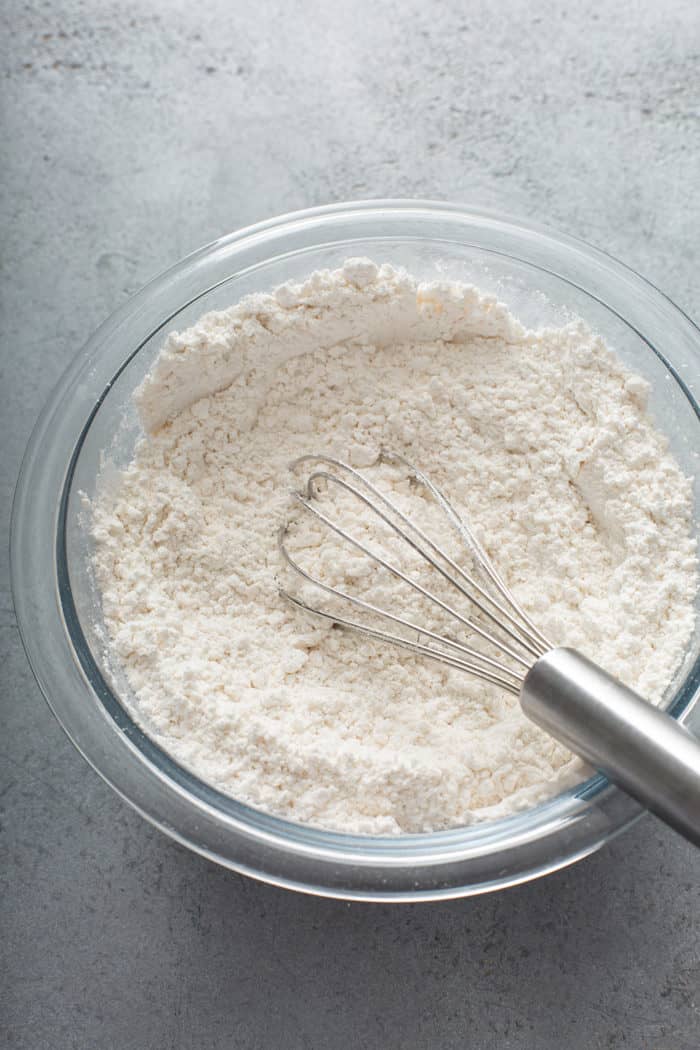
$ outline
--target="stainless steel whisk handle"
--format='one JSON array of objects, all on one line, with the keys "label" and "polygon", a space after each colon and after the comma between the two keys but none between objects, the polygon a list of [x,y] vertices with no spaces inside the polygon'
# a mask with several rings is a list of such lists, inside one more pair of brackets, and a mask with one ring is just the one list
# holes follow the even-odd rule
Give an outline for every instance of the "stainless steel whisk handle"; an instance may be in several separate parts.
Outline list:
[{"label": "stainless steel whisk handle", "polygon": [[526,675],[520,694],[522,709],[529,718],[607,776],[612,781],[696,845],[700,846],[700,740],[670,716],[652,705],[573,649],[555,648],[539,658]]}]

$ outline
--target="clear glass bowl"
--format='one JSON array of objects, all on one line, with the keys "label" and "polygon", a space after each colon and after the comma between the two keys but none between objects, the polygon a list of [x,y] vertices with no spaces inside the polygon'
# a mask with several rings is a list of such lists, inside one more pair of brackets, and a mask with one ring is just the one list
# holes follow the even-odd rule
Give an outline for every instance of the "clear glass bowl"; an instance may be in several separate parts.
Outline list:
[{"label": "clear glass bowl", "polygon": [[[604,253],[535,225],[447,204],[418,201],[374,201],[335,205],[292,214],[244,229],[197,251],[145,287],[94,334],[63,377],[37,423],[23,462],[14,505],[11,549],[13,588],[20,630],[33,671],[52,710],[79,751],[124,799],[167,834],[220,864],[272,883],[335,897],[378,900],[415,900],[462,896],[502,888],[557,869],[589,854],[640,816],[641,809],[598,774],[545,803],[504,819],[433,834],[380,837],[342,835],[299,825],[262,813],[214,790],[171,759],[130,718],[124,700],[129,686],[111,687],[101,657],[101,614],[88,571],[91,540],[80,493],[93,496],[103,453],[120,465],[129,462],[139,431],[130,396],[152,364],[168,330],[187,326],[208,310],[228,306],[244,295],[359,255],[402,265],[418,276],[466,279],[500,295],[525,322],[535,325],[579,315],[603,335],[629,365],[652,382],[651,410],[686,474],[696,475],[699,444],[700,333],[686,316],[649,283]],[[697,632],[666,699],[672,713],[700,733],[700,646]]]}]

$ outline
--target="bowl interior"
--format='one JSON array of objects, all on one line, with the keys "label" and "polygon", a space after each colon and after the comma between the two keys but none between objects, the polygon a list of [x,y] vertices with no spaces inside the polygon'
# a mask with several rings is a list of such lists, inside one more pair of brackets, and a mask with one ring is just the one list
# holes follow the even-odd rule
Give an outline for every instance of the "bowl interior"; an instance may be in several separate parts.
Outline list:
[{"label": "bowl interior", "polygon": [[[122,357],[126,362],[103,393],[78,442],[64,489],[63,512],[63,546],[59,553],[59,580],[69,598],[66,619],[78,657],[97,695],[102,698],[106,715],[164,775],[175,775],[191,791],[203,793],[216,805],[228,810],[231,802],[179,767],[142,733],[128,713],[135,700],[121,668],[110,664],[99,598],[90,570],[92,547],[89,510],[85,497],[90,501],[115,470],[127,465],[142,434],[132,401],[133,392],[152,365],[169,330],[187,328],[205,312],[230,306],[251,292],[268,291],[284,281],[300,279],[319,268],[334,268],[350,256],[366,255],[378,262],[391,262],[424,279],[453,279],[472,283],[499,296],[527,326],[560,325],[578,316],[601,335],[631,369],[651,382],[650,412],[659,429],[667,434],[674,455],[686,474],[697,479],[700,426],[697,405],[680,371],[668,362],[674,347],[653,344],[611,306],[571,278],[510,253],[445,238],[363,236],[286,252],[234,272],[223,275],[152,329],[140,345],[123,344]],[[683,712],[694,700],[700,666],[700,632],[697,628],[684,660],[664,698],[675,714]],[[560,799],[589,798],[606,787],[605,779],[597,775],[562,795]],[[256,821],[266,826],[271,818],[241,806]],[[700,516],[700,492],[695,485],[695,523]],[[272,818],[272,825],[292,825]]]}]

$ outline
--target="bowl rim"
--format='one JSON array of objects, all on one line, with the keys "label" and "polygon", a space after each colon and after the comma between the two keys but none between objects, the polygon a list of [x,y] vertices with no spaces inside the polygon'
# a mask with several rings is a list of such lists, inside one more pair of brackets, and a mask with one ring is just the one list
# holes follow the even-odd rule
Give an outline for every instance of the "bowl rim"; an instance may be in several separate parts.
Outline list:
[{"label": "bowl rim", "polygon": [[[85,688],[109,710],[108,696],[101,695],[87,656],[90,652],[74,608],[65,555],[65,523],[73,475],[85,436],[113,382],[153,334],[153,328],[123,360],[94,401],[62,472],[59,500],[50,524],[55,572],[53,602],[44,602],[27,583],[27,566],[48,536],[27,523],[37,508],[42,456],[51,456],[52,424],[77,380],[92,368],[99,388],[99,352],[125,325],[139,323],[145,306],[181,277],[193,273],[215,255],[235,258],[238,253],[311,227],[375,215],[427,219],[439,217],[469,223],[488,223],[496,229],[535,236],[614,272],[660,302],[698,338],[700,333],[690,318],[650,282],[608,254],[579,239],[492,209],[477,209],[455,203],[414,199],[383,199],[336,203],[289,213],[242,228],[198,248],[148,282],[97,329],[61,377],[40,414],[26,450],[15,491],[10,542],[13,594],[21,637],[30,665],[46,701],[74,745],[105,781],[149,821],[186,846],[233,869],[274,884],[334,897],[377,900],[415,900],[462,896],[516,884],[569,864],[594,850],[636,820],[644,811],[598,774],[528,810],[481,824],[421,835],[359,836],[314,828],[264,813],[221,793],[179,765],[142,731],[107,687],[128,721],[120,725],[112,710],[110,726],[132,759],[146,764],[149,773],[192,804],[191,787],[198,787],[198,809],[216,822],[225,815],[228,829],[263,846],[292,853],[317,865],[360,868],[431,870],[433,883],[441,864],[468,864],[475,849],[483,856],[495,854],[482,848],[484,840],[507,849],[552,835],[567,827],[573,840],[561,855],[530,863],[526,870],[499,874],[473,883],[435,884],[391,887],[384,876],[352,886],[324,882],[323,873],[300,877],[297,863],[291,875],[282,870],[268,870],[216,849],[206,835],[201,841],[152,810],[82,742],[80,733],[57,693],[57,660],[46,661],[36,639],[43,629],[64,640],[59,660],[68,656],[78,668]],[[609,808],[604,823],[575,836],[573,831],[589,813],[592,802]],[[697,400],[676,368],[642,335],[645,342],[663,361],[700,417]],[[700,668],[695,669],[697,678],[680,712],[687,718],[697,707]],[[212,290],[210,284],[200,290],[193,301]],[[172,314],[160,320],[157,329],[168,323]],[[233,269],[226,280],[246,271]],[[263,255],[260,265],[276,257]],[[319,239],[316,249],[329,242]],[[180,302],[175,313],[189,304]]]}]

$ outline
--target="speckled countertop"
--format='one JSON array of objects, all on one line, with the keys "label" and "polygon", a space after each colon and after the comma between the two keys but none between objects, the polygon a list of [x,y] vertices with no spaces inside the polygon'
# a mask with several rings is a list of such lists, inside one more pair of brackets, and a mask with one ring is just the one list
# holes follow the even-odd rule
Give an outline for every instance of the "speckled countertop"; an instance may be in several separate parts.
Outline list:
[{"label": "speckled countertop", "polygon": [[[526,0],[328,4],[317,0],[187,3],[182,0],[71,0],[27,4],[9,0],[0,32],[0,259],[2,407],[0,525],[5,551],[10,497],[31,424],[53,384],[92,328],[155,272],[220,233],[287,210],[340,199],[386,195],[439,197],[505,208],[585,237],[631,263],[700,319],[699,247],[700,241],[700,9],[695,0],[639,0],[634,4]],[[172,844],[121,803],[74,752],[38,694],[18,638],[3,553],[0,586],[0,793],[2,849],[0,1026],[10,1047],[25,1050],[324,1048],[574,1050],[697,1050],[700,1027],[700,888],[698,854],[650,818],[588,860],[553,877],[491,897],[425,906],[351,905],[293,895],[228,873]]]}]

